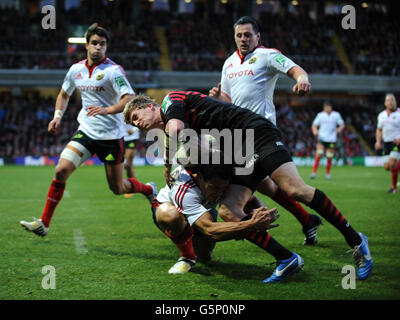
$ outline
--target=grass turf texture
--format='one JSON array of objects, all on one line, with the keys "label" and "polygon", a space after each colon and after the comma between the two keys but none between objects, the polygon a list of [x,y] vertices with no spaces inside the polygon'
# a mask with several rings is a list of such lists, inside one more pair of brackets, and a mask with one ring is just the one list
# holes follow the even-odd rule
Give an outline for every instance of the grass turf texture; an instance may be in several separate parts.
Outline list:
[{"label": "grass turf texture", "polygon": [[[50,232],[46,237],[40,238],[23,230],[19,225],[20,220],[31,220],[32,216],[40,218],[50,181],[53,174],[54,167],[34,167],[4,166],[0,169],[0,218],[2,229],[0,236],[0,299],[99,299],[168,300],[205,299],[210,300],[330,299],[350,300],[355,299],[400,299],[400,238],[398,228],[400,224],[400,203],[399,194],[386,194],[390,184],[390,174],[382,168],[351,167],[333,168],[331,181],[325,180],[322,167],[316,180],[309,180],[310,168],[298,168],[307,183],[323,190],[343,213],[355,229],[367,234],[374,261],[374,269],[369,279],[362,281],[357,280],[355,290],[344,290],[341,285],[344,275],[340,272],[345,265],[355,265],[342,235],[326,221],[319,231],[319,245],[311,247],[302,246],[304,236],[301,231],[301,227],[294,217],[278,206],[281,215],[278,228],[271,230],[271,234],[285,246],[301,255],[305,261],[304,270],[284,283],[276,284],[263,284],[262,280],[269,276],[274,269],[272,256],[245,240],[221,242],[215,248],[212,262],[208,265],[198,263],[190,274],[170,276],[167,272],[179,257],[178,251],[169,239],[154,226],[147,198],[139,194],[130,199],[114,195],[108,190],[103,166],[83,167],[76,171],[67,183],[66,192],[53,217]],[[162,167],[137,167],[136,174],[142,182],[155,181],[160,189],[163,185]],[[56,290],[46,290],[42,289],[42,266],[53,265],[56,272]],[[260,196],[270,208],[277,205],[271,200]]]}]

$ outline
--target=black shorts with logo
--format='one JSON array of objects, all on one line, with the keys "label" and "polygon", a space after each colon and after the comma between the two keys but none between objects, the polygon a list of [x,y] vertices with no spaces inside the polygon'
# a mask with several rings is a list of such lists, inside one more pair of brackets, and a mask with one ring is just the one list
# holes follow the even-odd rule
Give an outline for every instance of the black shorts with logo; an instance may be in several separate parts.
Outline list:
[{"label": "black shorts with logo", "polygon": [[124,141],[125,149],[136,149],[136,145],[137,139],[134,140]]},{"label": "black shorts with logo", "polygon": [[399,146],[398,146],[392,142],[384,142],[383,150],[382,155],[390,155],[390,154],[392,151],[399,152],[400,150]]},{"label": "black shorts with logo", "polygon": [[248,174],[237,174],[237,168],[235,168],[235,173],[233,179],[231,180],[231,184],[238,184],[249,188],[254,192],[261,181],[265,179],[265,177],[270,175],[280,166],[285,163],[293,161],[287,148],[281,141],[281,137],[280,133],[271,136],[265,135],[265,132],[256,129],[255,139],[256,141],[255,153],[251,159],[245,163],[249,170],[253,165],[253,171]]},{"label": "black shorts with logo", "polygon": [[336,142],[325,142],[321,140],[319,140],[319,144],[320,142],[324,147],[326,149],[334,149],[336,145]]},{"label": "black shorts with logo", "polygon": [[78,130],[72,138],[71,140],[79,143],[87,149],[93,154],[97,154],[98,158],[104,163],[111,164],[109,165],[119,164],[124,162],[124,153],[125,151],[123,138],[119,139],[111,140],[95,140],[86,135],[85,133],[80,130]]}]

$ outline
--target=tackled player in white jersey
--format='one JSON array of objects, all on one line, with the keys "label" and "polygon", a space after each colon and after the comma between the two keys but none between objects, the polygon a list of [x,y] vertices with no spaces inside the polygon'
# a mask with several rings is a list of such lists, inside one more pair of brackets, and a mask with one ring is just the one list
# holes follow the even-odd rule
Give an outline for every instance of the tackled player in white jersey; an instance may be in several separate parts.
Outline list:
[{"label": "tackled player in white jersey", "polygon": [[182,274],[190,271],[195,264],[197,258],[207,263],[210,259],[216,241],[224,241],[232,239],[242,239],[250,232],[264,231],[277,226],[272,224],[278,217],[276,208],[269,210],[264,207],[258,208],[253,211],[250,219],[238,222],[217,222],[217,212],[215,208],[227,187],[233,172],[233,165],[223,165],[209,164],[205,165],[190,166],[190,169],[186,169],[182,166],[178,166],[172,173],[174,180],[172,186],[167,185],[161,189],[157,197],[153,202],[153,218],[156,225],[173,241],[180,251],[181,255],[177,262],[169,270],[169,274]]},{"label": "tackled player in white jersey", "polygon": [[105,56],[110,36],[107,31],[96,23],[89,27],[85,34],[86,40],[87,59],[72,65],[65,78],[56,102],[54,117],[48,125],[48,132],[56,134],[68,105],[70,97],[77,88],[80,92],[82,99],[82,108],[78,116],[79,127],[77,131],[61,153],[59,161],[55,169],[55,173],[49,188],[46,203],[40,219],[34,218],[34,222],[21,221],[20,225],[28,231],[32,232],[39,236],[45,236],[48,232],[51,219],[56,208],[63,196],[67,179],[77,168],[95,153],[104,164],[108,186],[114,194],[135,193],[139,192],[147,196],[151,203],[157,190],[154,183],[144,184],[134,178],[124,179],[124,150],[123,137],[125,133],[125,125],[121,114],[126,104],[135,94],[127,79],[123,68]]}]

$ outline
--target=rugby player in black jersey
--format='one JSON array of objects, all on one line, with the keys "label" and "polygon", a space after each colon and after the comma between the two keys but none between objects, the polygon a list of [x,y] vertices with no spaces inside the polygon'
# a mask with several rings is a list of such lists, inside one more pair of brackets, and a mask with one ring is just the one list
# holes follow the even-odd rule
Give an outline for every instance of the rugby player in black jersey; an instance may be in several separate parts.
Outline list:
[{"label": "rugby player in black jersey", "polygon": [[[243,210],[259,184],[268,174],[273,180],[286,194],[310,207],[332,224],[342,233],[352,250],[356,265],[359,279],[363,280],[367,278],[372,270],[373,263],[369,249],[367,237],[363,234],[355,231],[329,198],[320,190],[306,184],[300,176],[294,163],[282,141],[280,132],[270,121],[251,111],[228,103],[217,100],[199,92],[193,91],[172,91],[165,97],[161,106],[149,97],[142,95],[136,96],[125,105],[124,116],[126,122],[146,131],[153,129],[163,129],[166,135],[166,140],[164,174],[168,185],[174,182],[170,174],[172,163],[169,158],[168,141],[178,141],[178,137],[185,128],[190,128],[201,134],[201,129],[215,129],[219,131],[226,129],[233,131],[238,129],[243,131],[242,150],[233,150],[232,155],[239,151],[246,150],[246,130],[253,130],[253,141],[254,152],[247,159],[245,167],[252,169],[250,174],[236,174],[232,180],[220,203],[219,214],[225,219],[232,221],[238,221],[250,218]],[[299,269],[303,262],[301,257],[282,247],[277,244],[287,256],[281,256],[277,267],[271,277],[267,278],[264,282],[273,282],[280,281]],[[266,236],[266,230],[245,238],[265,249],[270,243],[272,238]]]}]

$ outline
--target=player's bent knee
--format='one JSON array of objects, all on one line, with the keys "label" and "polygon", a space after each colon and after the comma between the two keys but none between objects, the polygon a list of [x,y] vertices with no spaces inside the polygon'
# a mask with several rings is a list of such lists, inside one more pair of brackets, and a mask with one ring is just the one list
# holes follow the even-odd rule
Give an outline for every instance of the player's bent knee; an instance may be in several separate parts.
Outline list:
[{"label": "player's bent knee", "polygon": [[71,174],[71,170],[65,166],[57,165],[55,171],[55,179],[59,181],[66,181],[70,174]]},{"label": "player's bent knee", "polygon": [[308,198],[312,188],[308,186],[304,183],[300,183],[296,184],[294,183],[292,184],[285,184],[281,186],[281,190],[286,193],[289,197],[297,201],[303,202],[307,201]]},{"label": "player's bent knee", "polygon": [[157,209],[156,214],[156,218],[157,222],[161,227],[165,229],[169,227],[171,227],[180,223],[183,217],[175,208],[174,206],[168,206],[163,204]]},{"label": "player's bent knee", "polygon": [[124,187],[123,183],[109,183],[109,189],[114,193],[112,194],[119,195],[124,194],[126,191]]}]

